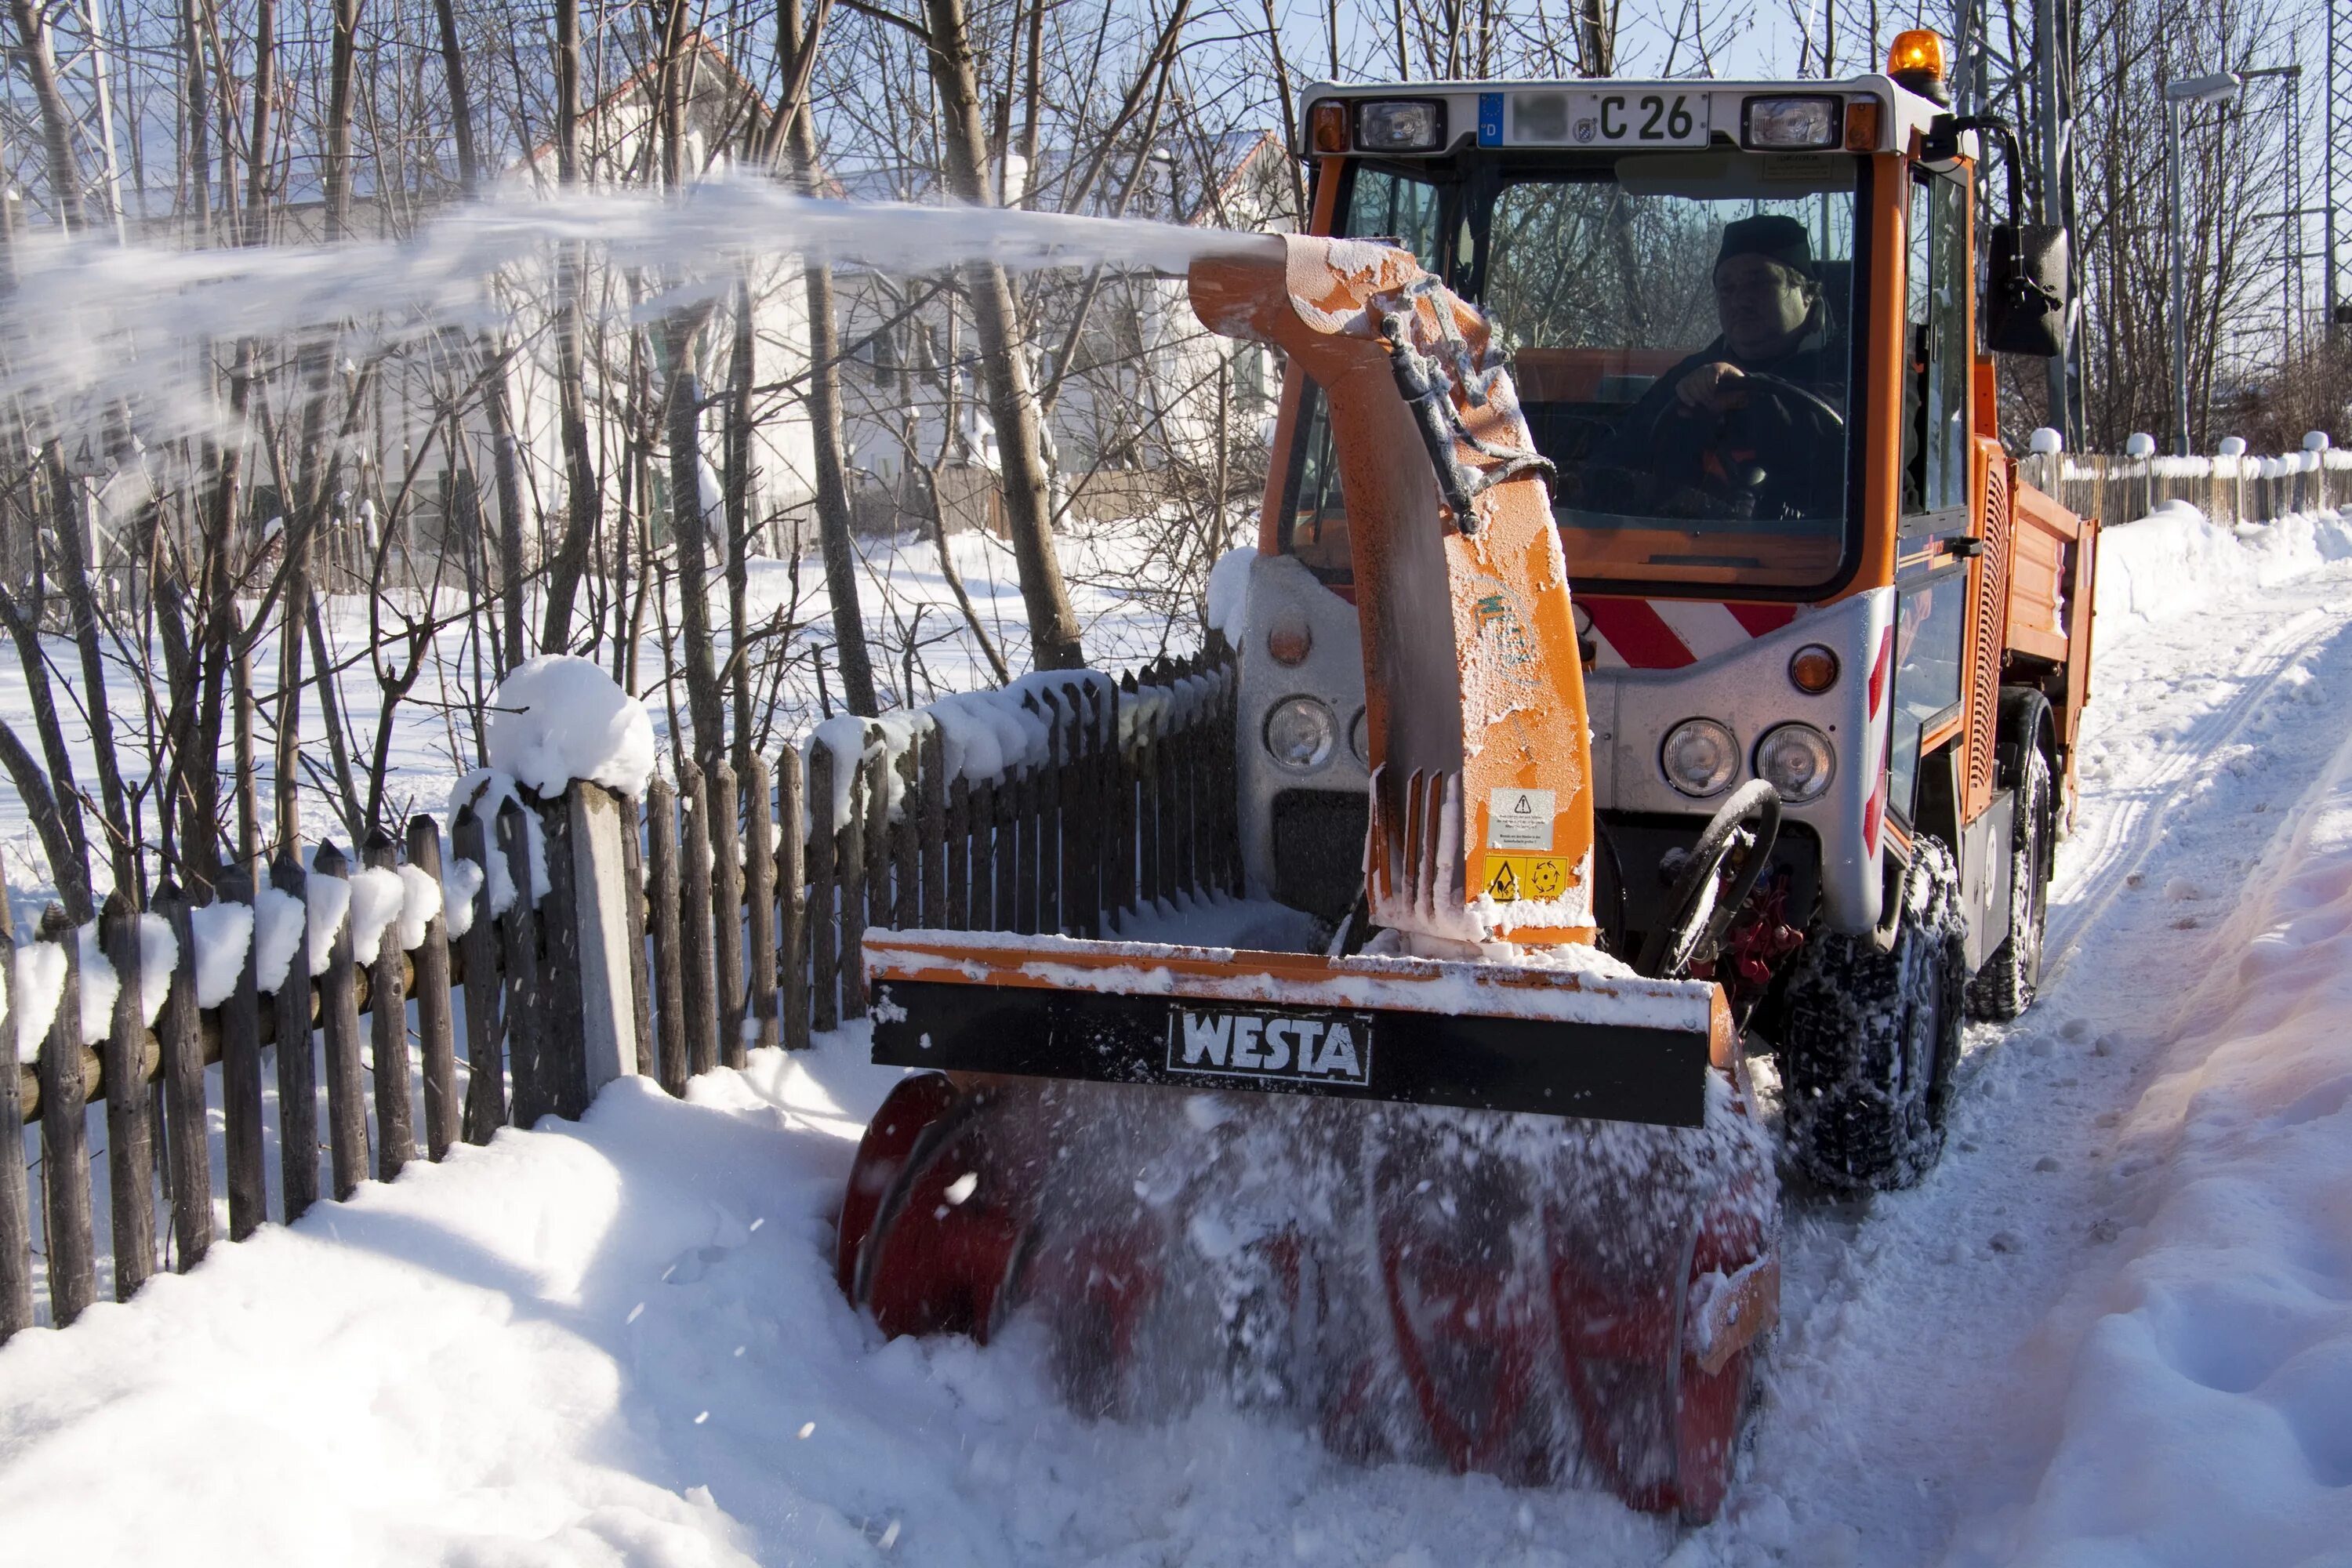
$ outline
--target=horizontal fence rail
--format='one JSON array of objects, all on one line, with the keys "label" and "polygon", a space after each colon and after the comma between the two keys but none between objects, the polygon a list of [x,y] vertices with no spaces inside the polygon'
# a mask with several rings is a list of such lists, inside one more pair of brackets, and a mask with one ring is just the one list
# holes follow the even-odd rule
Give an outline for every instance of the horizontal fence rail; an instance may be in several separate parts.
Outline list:
[{"label": "horizontal fence rail", "polygon": [[[635,800],[577,782],[553,801],[517,789],[486,819],[468,804],[448,823],[450,854],[485,873],[477,891],[445,875],[441,828],[423,815],[362,846],[357,866],[334,844],[232,869],[201,904],[165,882],[144,912],[110,895],[94,934],[119,988],[100,1041],[85,1039],[81,942],[61,907],[49,906],[33,942],[49,945],[29,967],[0,888],[0,942],[20,960],[11,977],[63,963],[58,1007],[44,1037],[20,1048],[18,1015],[34,992],[13,984],[0,1034],[18,1067],[0,1072],[0,1120],[39,1128],[34,1160],[0,1159],[0,1342],[37,1321],[37,1268],[45,1272],[49,1321],[68,1326],[97,1299],[100,1258],[89,1161],[89,1111],[104,1110],[113,1295],[127,1300],[164,1256],[184,1272],[215,1241],[210,1095],[218,1095],[229,1240],[267,1223],[270,1132],[264,1091],[275,1063],[278,1219],[291,1223],[314,1204],[548,1114],[578,1118],[603,1082],[637,1072],[682,1095],[690,1078],[769,1045],[794,1048],[866,1011],[860,952],[867,926],[992,929],[1097,937],[1116,930],[1121,912],[1241,889],[1234,783],[1234,665],[1216,638],[1210,651],[1126,674],[1033,677],[985,700],[1020,708],[1029,748],[986,770],[933,710],[821,728],[806,752],[678,766]],[[239,906],[250,934],[233,986],[209,1000],[197,988],[224,917],[214,905]],[[276,893],[304,911],[284,974],[262,974],[262,938]],[[359,948],[352,919],[362,907],[383,925]],[[169,952],[169,974],[142,974],[144,958]],[[493,914],[493,885],[513,899]]]}]

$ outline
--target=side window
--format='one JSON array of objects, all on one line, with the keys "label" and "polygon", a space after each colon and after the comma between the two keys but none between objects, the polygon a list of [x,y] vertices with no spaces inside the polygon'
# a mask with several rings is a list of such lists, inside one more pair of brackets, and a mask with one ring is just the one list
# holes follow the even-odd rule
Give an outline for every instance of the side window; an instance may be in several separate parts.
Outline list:
[{"label": "side window", "polygon": [[[1352,561],[1340,487],[1319,389],[1307,383],[1295,439],[1303,455],[1282,526],[1284,552],[1296,556],[1326,583],[1345,583],[1351,575]],[[1391,239],[1413,253],[1425,270],[1442,272],[1443,201],[1437,185],[1360,163],[1355,167],[1339,232],[1348,237]]]},{"label": "side window", "polygon": [[1916,175],[1909,202],[1906,309],[1902,510],[1906,518],[1923,517],[1967,505],[1970,356],[1966,314],[1969,281],[1966,250],[1966,191],[1960,184],[1931,174]]},{"label": "side window", "polygon": [[1414,255],[1426,271],[1439,273],[1442,219],[1440,192],[1435,185],[1373,167],[1359,165],[1354,173],[1343,232],[1349,237],[1391,239]]},{"label": "side window", "polygon": [[1967,622],[1967,574],[1949,571],[1905,594],[1898,606],[1895,637],[1895,663],[1889,755],[1888,805],[1908,820],[1914,819],[1914,795],[1922,734],[1949,715],[1960,700],[1965,626]]}]

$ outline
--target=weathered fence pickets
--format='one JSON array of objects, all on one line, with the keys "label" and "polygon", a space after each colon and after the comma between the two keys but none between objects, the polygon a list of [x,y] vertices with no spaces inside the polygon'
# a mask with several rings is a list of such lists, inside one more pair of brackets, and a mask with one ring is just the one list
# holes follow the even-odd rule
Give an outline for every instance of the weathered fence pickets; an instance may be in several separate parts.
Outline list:
[{"label": "weathered fence pickets", "polygon": [[2260,523],[2352,503],[2352,452],[2329,448],[2272,458],[2252,456],[2204,458],[2133,457],[2101,454],[2037,453],[2019,458],[2019,478],[2077,514],[2097,518],[2109,526],[2147,517],[2169,500],[2186,500],[2219,524]]},{"label": "weathered fence pickets", "polygon": [[[99,946],[121,984],[102,1041],[84,1045],[79,934],[56,905],[39,924],[65,970],[58,1007],[44,1038],[16,1071],[0,1070],[0,1118],[39,1126],[38,1183],[19,1160],[0,1160],[0,1342],[35,1321],[37,1211],[51,1322],[68,1325],[96,1300],[100,1274],[86,1107],[105,1108],[113,1290],[125,1300],[164,1258],[184,1271],[215,1242],[207,1092],[222,1109],[228,1238],[243,1239],[268,1218],[264,1081],[273,1058],[279,1126],[279,1218],[290,1223],[319,1200],[322,1142],[334,1198],[548,1113],[577,1117],[603,1081],[635,1069],[680,1096],[692,1076],[864,1016],[861,940],[867,925],[1110,934],[1124,910],[1239,889],[1233,783],[1234,666],[1221,647],[1126,677],[1033,679],[992,700],[1017,702],[1045,731],[1044,751],[996,772],[974,771],[937,721],[868,722],[854,754],[827,744],[654,778],[638,805],[581,784],[556,801],[508,797],[487,820],[467,804],[450,820],[446,867],[439,825],[423,816],[362,847],[363,870],[465,894],[470,874],[479,893],[418,923],[404,907],[361,952],[350,916],[352,861],[337,845],[282,845],[268,866],[235,866],[206,897],[161,884],[150,914],[172,932],[173,968],[142,986],[142,912],[111,897],[99,920]],[[210,1007],[198,1005],[199,928],[214,901],[246,905],[250,934],[234,985]],[[265,930],[299,918],[284,974],[261,974]],[[542,847],[546,892],[534,897],[533,827]],[[17,948],[0,887],[0,946]],[[0,1044],[18,1029],[14,985]],[[514,889],[506,909],[491,912],[493,888]]]}]

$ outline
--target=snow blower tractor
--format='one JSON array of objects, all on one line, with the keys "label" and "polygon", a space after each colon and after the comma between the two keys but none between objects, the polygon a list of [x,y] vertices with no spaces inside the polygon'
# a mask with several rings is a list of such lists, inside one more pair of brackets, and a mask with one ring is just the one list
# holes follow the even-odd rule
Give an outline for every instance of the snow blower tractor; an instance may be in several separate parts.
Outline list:
[{"label": "snow blower tractor", "polygon": [[[840,1283],[887,1333],[1028,1337],[1080,1411],[1148,1419],[1208,1397],[1301,1415],[1339,1453],[1612,1488],[1635,1507],[1711,1518],[1727,1491],[1760,1340],[1778,1316],[1780,1159],[1832,1191],[1902,1185],[1935,1160],[1964,1016],[2012,1016],[2032,997],[2045,889],[2087,678],[2093,526],[2019,486],[1994,434],[1990,349],[2053,353],[2063,304],[2063,234],[1992,225],[1984,321],[1975,308],[1974,171],[1987,130],[1942,110],[1933,37],[1905,35],[1887,74],[1832,84],[1565,83],[1309,89],[1302,117],[1315,173],[1312,235],[1249,239],[1190,268],[1192,306],[1213,330],[1275,346],[1288,361],[1258,551],[1237,616],[1239,825],[1250,890],[1318,917],[1328,945],[1303,952],[919,930],[866,933],[875,1061],[909,1068],[859,1146],[838,1226]],[[1776,1057],[1779,1137],[1762,1121],[1748,1059]]]}]

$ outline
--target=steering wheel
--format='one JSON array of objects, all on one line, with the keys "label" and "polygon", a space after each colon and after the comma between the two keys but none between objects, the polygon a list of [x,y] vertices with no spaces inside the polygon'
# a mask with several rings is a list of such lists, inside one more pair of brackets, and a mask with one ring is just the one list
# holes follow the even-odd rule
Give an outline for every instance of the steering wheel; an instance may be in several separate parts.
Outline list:
[{"label": "steering wheel", "polygon": [[[1843,437],[1846,423],[1839,411],[1819,395],[1782,377],[1759,372],[1744,374],[1737,384],[1746,397],[1740,405],[1719,410],[1695,408],[1672,396],[1659,405],[1642,437],[1659,479],[1673,487],[1662,496],[1661,515],[1755,516],[1757,498],[1772,475],[1755,457],[1791,432],[1809,432],[1820,437]],[[1779,415],[1776,421],[1763,418],[1766,407]]]}]

